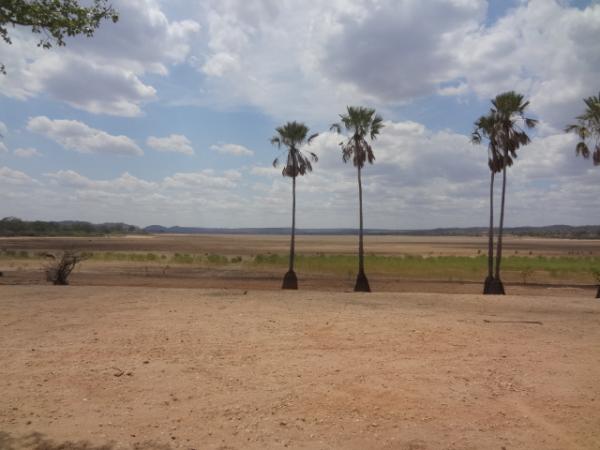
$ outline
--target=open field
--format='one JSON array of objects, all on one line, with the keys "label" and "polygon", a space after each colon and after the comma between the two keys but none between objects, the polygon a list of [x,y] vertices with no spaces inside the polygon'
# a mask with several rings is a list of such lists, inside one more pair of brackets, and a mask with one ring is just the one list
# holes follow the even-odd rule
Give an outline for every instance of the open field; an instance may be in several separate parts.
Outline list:
[{"label": "open field", "polygon": [[0,449],[54,450],[310,448],[323,449],[597,449],[600,444],[600,346],[600,303],[591,298],[514,296],[496,297],[453,295],[382,293],[369,295],[345,293],[125,288],[0,286]]},{"label": "open field", "polygon": [[[130,252],[166,252],[196,254],[220,254],[230,256],[240,256],[274,253],[279,254],[289,252],[289,236],[255,235],[176,235],[161,234],[155,235],[112,236],[106,237],[50,237],[44,238],[30,237],[0,238],[0,249],[15,250],[64,250]],[[386,256],[400,255],[443,256],[473,256],[487,251],[487,237],[426,237],[404,236],[365,236],[365,253]],[[506,254],[515,254],[539,256],[564,256],[573,255],[600,256],[600,240],[582,240],[516,237],[506,236],[504,246]],[[301,235],[296,237],[298,253],[342,255],[354,254],[357,249],[357,240],[355,236],[311,236]]]},{"label": "open field", "polygon": [[[288,236],[176,235],[149,235],[145,236],[90,238],[0,238],[0,270],[5,274],[0,279],[0,284],[45,284],[43,269],[47,262],[42,255],[48,252],[67,249],[85,252],[90,258],[79,266],[71,278],[72,284],[173,287],[278,289],[287,266]],[[486,237],[444,237],[366,236],[366,265],[372,288],[379,291],[479,293],[486,270]],[[600,240],[584,240],[517,238],[509,236],[506,240],[503,264],[503,279],[515,293],[554,295],[559,288],[559,295],[574,294],[593,295],[595,281],[592,270],[600,270]],[[298,236],[296,266],[302,288],[336,291],[352,289],[356,268],[356,238],[352,236]]]}]

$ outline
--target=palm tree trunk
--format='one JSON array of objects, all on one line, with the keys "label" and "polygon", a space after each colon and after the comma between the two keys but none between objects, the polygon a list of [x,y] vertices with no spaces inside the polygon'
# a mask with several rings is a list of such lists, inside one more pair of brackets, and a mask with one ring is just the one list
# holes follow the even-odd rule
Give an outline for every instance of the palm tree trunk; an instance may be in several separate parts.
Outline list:
[{"label": "palm tree trunk", "polygon": [[295,223],[296,201],[296,179],[295,175],[292,179],[292,195],[293,199],[292,206],[292,215],[291,238],[290,249],[289,262],[289,270],[291,273],[294,269],[295,247]]},{"label": "palm tree trunk", "polygon": [[502,188],[501,205],[499,228],[496,257],[495,278],[495,282],[497,285],[498,292],[493,292],[496,294],[504,294],[504,288],[500,276],[500,270],[502,254],[503,235],[503,231],[505,208],[506,181],[507,175],[506,161],[508,160],[508,152],[505,148],[504,153],[503,176]]},{"label": "palm tree trunk", "polygon": [[292,216],[291,237],[290,248],[289,263],[289,267],[288,271],[285,275],[283,280],[282,289],[297,289],[298,285],[296,275],[294,271],[295,245],[295,223],[296,201],[296,181],[295,158],[294,161],[294,175],[292,178]]},{"label": "palm tree trunk", "polygon": [[363,209],[362,192],[361,169],[359,165],[358,170],[359,203],[359,270],[354,290],[362,292],[370,292],[370,288],[368,280],[364,271],[364,259],[363,230]]},{"label": "palm tree trunk", "polygon": [[363,235],[364,231],[363,218],[363,209],[362,190],[361,169],[359,166],[358,171],[358,176],[359,198],[359,272],[364,272],[364,252]]},{"label": "palm tree trunk", "polygon": [[493,236],[494,238],[493,221],[493,190],[494,184],[495,174],[494,170],[491,170],[490,193],[490,212],[489,214],[490,218],[489,222],[488,239],[488,275],[485,281],[484,286],[484,294],[489,294],[491,290],[491,284],[493,283],[494,273],[493,274],[494,253]]}]

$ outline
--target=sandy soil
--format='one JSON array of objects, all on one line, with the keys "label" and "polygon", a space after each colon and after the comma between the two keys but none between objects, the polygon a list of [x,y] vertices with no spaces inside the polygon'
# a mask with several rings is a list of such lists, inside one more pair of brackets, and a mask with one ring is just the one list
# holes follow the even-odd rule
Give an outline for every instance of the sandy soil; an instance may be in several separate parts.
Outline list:
[{"label": "sandy soil", "polygon": [[493,298],[471,295],[391,293],[372,294],[215,290],[25,286],[0,286],[0,449],[52,450],[309,448],[322,449],[600,449],[600,302],[591,298],[511,296]]}]

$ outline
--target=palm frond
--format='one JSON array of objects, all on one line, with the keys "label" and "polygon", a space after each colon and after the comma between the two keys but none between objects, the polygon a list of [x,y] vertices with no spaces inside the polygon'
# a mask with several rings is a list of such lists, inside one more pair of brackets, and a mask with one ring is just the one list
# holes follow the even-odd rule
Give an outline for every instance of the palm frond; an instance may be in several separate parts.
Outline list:
[{"label": "palm frond", "polygon": [[[312,171],[311,159],[316,162],[318,159],[314,153],[310,152],[308,157],[304,155],[300,149],[304,144],[308,144],[319,134],[314,134],[307,138],[309,131],[308,127],[304,123],[293,121],[285,124],[276,128],[277,135],[271,138],[271,143],[279,147],[283,146],[287,147],[286,161],[282,171],[282,176],[293,177]],[[273,162],[274,168],[280,162],[278,157]]]},{"label": "palm frond", "polygon": [[587,145],[583,140],[576,145],[575,151],[577,156],[581,155],[582,156],[587,159],[590,155],[590,151]]},{"label": "palm frond", "polygon": [[[366,162],[373,163],[375,160],[375,155],[366,139],[375,140],[381,130],[384,126],[382,117],[376,114],[375,109],[358,106],[348,106],[345,114],[340,114],[340,120],[343,125],[350,133],[348,141],[340,143],[342,150],[342,159],[345,163],[351,160],[356,167],[363,167]],[[340,125],[334,124],[336,130],[340,131]]]},{"label": "palm frond", "polygon": [[[579,137],[580,141],[576,145],[575,151],[577,156],[581,155],[585,158],[589,158],[591,154],[594,165],[600,165],[600,146],[598,143],[600,140],[600,92],[598,97],[593,96],[583,99],[586,109],[583,114],[576,117],[577,123],[569,125],[565,128],[565,132],[573,132]],[[588,141],[594,148],[593,153],[588,146]]]}]

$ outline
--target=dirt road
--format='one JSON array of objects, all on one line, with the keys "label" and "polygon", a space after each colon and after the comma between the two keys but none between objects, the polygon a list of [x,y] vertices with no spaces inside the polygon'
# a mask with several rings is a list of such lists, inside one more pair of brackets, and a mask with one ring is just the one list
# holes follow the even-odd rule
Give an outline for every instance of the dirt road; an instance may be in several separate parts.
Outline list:
[{"label": "dirt road", "polygon": [[492,298],[473,295],[386,293],[363,295],[348,293],[254,291],[102,287],[0,286],[0,449],[56,450],[301,448],[306,449],[598,449],[600,445],[600,303],[592,298],[511,296]]}]

